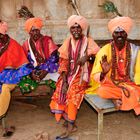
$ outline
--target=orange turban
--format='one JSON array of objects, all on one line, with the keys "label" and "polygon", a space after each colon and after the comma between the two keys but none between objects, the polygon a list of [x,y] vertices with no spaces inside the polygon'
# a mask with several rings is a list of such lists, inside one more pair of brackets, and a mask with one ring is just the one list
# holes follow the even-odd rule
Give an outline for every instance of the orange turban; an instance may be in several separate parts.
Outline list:
[{"label": "orange turban", "polygon": [[43,22],[41,18],[29,18],[25,23],[25,30],[29,33],[32,27],[34,27],[38,29],[41,29],[43,25]]},{"label": "orange turban", "polygon": [[82,16],[74,15],[73,15],[69,17],[67,23],[67,24],[69,27],[70,28],[71,27],[76,23],[80,25],[83,31],[87,28],[88,24],[87,20],[85,20],[87,19]]},{"label": "orange turban", "polygon": [[116,17],[112,19],[111,19],[108,24],[108,28],[111,33],[113,33],[119,26],[121,28],[128,34],[131,29],[133,24],[133,20],[129,17]]},{"label": "orange turban", "polygon": [[6,34],[7,30],[8,30],[8,26],[6,22],[1,21],[0,24],[0,33],[2,34]]}]

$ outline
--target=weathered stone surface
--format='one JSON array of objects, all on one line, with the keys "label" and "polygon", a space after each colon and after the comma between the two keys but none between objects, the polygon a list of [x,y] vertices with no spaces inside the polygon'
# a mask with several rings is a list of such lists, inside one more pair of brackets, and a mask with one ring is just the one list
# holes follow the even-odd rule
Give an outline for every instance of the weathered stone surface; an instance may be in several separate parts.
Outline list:
[{"label": "weathered stone surface", "polygon": [[[61,44],[66,37],[68,36],[69,32],[66,23],[67,23],[67,19],[70,15],[75,14],[75,12],[71,5],[70,6],[69,0],[0,0],[0,18],[8,22],[9,26],[9,31],[8,33],[14,38],[22,44],[24,40],[28,37],[28,35],[24,30],[24,22],[26,22],[22,19],[17,18],[17,10],[20,9],[21,5],[25,5],[32,11],[35,16],[43,18],[44,24],[42,31],[43,34],[47,34],[53,37],[54,41],[59,44]],[[101,40],[110,39],[111,37],[110,33],[108,31],[107,26],[108,20],[114,16],[113,14],[105,14],[102,8],[98,7],[98,5],[102,5],[103,4],[105,0],[85,0],[77,0],[78,7],[81,14],[87,18],[90,24],[91,28],[90,32],[94,39]],[[124,15],[124,16],[128,16],[133,17],[134,21],[135,21],[135,25],[132,31],[129,36],[132,39],[139,39],[140,37],[140,16],[139,12],[140,8],[139,6],[140,2],[139,0],[123,0],[123,4],[122,5],[122,0],[112,0],[117,7],[120,13]]]}]

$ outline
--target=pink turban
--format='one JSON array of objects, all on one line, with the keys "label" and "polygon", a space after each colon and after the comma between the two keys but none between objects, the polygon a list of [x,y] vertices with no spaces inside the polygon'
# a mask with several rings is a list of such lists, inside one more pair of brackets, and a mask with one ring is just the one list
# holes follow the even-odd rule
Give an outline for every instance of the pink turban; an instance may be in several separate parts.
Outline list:
[{"label": "pink turban", "polygon": [[80,25],[83,31],[87,28],[88,24],[87,20],[85,20],[87,19],[82,16],[74,15],[73,15],[69,17],[67,23],[67,24],[69,27],[70,28],[71,27],[76,23]]},{"label": "pink turban", "polygon": [[25,23],[25,30],[29,33],[32,27],[34,27],[38,29],[41,29],[43,25],[42,19],[40,18],[29,18]]},{"label": "pink turban", "polygon": [[112,19],[111,19],[108,24],[108,28],[111,33],[113,33],[119,26],[121,28],[128,34],[131,29],[133,24],[133,20],[131,18],[127,17],[116,17]]},{"label": "pink turban", "polygon": [[7,30],[8,30],[8,26],[6,22],[1,21],[0,24],[0,33],[2,34],[6,34]]}]

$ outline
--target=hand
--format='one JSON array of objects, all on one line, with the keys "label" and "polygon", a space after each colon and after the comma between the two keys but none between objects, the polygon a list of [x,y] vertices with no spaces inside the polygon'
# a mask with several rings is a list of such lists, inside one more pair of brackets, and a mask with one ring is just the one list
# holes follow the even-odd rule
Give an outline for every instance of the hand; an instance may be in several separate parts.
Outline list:
[{"label": "hand", "polygon": [[45,70],[39,70],[40,75],[39,73],[40,82],[45,76],[46,76],[48,72]]},{"label": "hand", "polygon": [[87,60],[88,59],[87,56],[82,56],[84,57],[79,58],[77,62],[78,65],[83,66]]},{"label": "hand", "polygon": [[66,82],[64,82],[62,88],[62,94],[66,94],[68,89],[68,83]]},{"label": "hand", "polygon": [[102,60],[100,62],[102,69],[102,73],[107,74],[109,71],[111,67],[111,64],[107,62],[107,56],[105,54],[103,57],[102,55]]},{"label": "hand", "polygon": [[32,79],[38,82],[39,82],[47,75],[47,71],[43,70],[33,70],[31,75]]},{"label": "hand", "polygon": [[33,70],[31,74],[31,76],[32,80],[36,81],[40,81],[40,79],[38,75],[36,74],[36,70]]},{"label": "hand", "polygon": [[62,94],[66,94],[68,89],[68,87],[67,76],[65,72],[62,72],[62,81],[63,79],[62,83],[63,81],[62,90]]}]

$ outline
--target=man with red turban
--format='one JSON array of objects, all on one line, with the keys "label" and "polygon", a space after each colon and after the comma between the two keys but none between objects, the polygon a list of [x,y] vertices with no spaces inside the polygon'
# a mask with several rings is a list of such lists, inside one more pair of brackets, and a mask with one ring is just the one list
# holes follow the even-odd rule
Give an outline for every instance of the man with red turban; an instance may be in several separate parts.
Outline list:
[{"label": "man with red turban", "polygon": [[13,39],[7,34],[6,33],[8,29],[7,23],[1,20],[0,21],[0,119],[2,119],[2,123],[4,130],[4,135],[2,136],[11,136],[14,131],[14,127],[9,127],[5,125],[5,121],[4,121],[7,111],[8,110],[11,97],[10,91],[12,91],[15,87],[17,83],[19,83],[22,77],[31,73],[31,69],[28,68],[28,63],[29,63],[24,52],[23,48]]},{"label": "man with red turban", "polygon": [[64,126],[66,127],[66,131],[61,135],[56,138],[62,138],[62,139],[67,137],[73,132],[77,129],[75,122],[78,110],[79,109],[85,93],[85,89],[87,88],[89,77],[89,62],[93,61],[95,55],[99,49],[99,48],[92,38],[90,37],[85,36],[84,33],[86,30],[88,26],[87,20],[84,17],[76,15],[71,15],[73,16],[70,16],[67,23],[70,31],[70,35],[64,42],[62,46],[58,50],[60,54],[59,68],[58,73],[59,71],[60,76],[56,84],[56,89],[52,97],[51,103],[50,104],[51,112],[55,114],[56,121],[59,122],[62,117],[63,117],[65,121]]},{"label": "man with red turban", "polygon": [[28,19],[27,20],[25,23],[25,29],[29,34],[30,37],[23,43],[23,48],[28,59],[30,63],[30,67],[32,67],[33,72],[32,70],[31,78],[36,81],[39,82],[49,73],[56,73],[58,69],[58,60],[57,47],[50,36],[42,35],[40,32],[41,29],[43,25],[43,22],[41,18],[33,17]]},{"label": "man with red turban", "polygon": [[102,98],[111,99],[114,103],[117,109],[124,110],[129,110],[134,109],[135,113],[139,116],[140,112],[140,66],[139,68],[140,60],[140,47],[128,42],[127,37],[129,32],[132,27],[133,23],[132,19],[128,17],[117,17],[109,21],[108,26],[110,32],[112,33],[113,41],[110,43],[101,48],[99,52],[97,53],[95,61],[94,66],[91,73],[91,80],[94,84],[93,85],[93,90],[95,85],[98,81],[99,85],[97,91],[96,91]]}]

